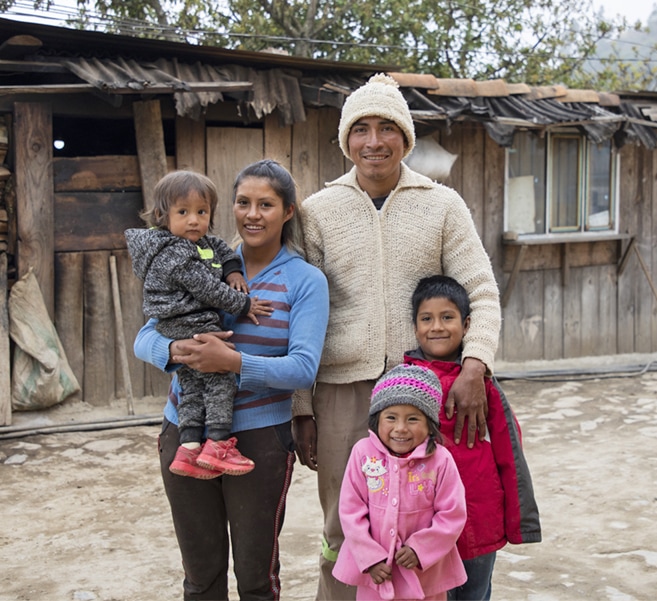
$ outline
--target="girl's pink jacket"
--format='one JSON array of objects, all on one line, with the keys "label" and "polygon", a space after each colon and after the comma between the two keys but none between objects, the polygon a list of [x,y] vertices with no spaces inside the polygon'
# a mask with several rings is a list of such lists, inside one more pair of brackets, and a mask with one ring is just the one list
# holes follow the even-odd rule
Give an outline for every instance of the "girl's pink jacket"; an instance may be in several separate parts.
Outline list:
[{"label": "girl's pink jacket", "polygon": [[[466,581],[466,574],[456,547],[456,542],[466,522],[465,492],[454,461],[446,449],[438,445],[434,453],[426,455],[426,440],[406,458],[394,457],[371,430],[368,438],[362,439],[353,447],[342,484],[339,509],[345,539],[332,574],[346,584],[373,588],[382,599],[423,599],[458,586]],[[411,570],[397,566],[394,561],[394,554],[403,544],[411,547],[418,556],[419,566]],[[392,566],[392,580],[380,585],[374,584],[367,570],[382,560]]]}]

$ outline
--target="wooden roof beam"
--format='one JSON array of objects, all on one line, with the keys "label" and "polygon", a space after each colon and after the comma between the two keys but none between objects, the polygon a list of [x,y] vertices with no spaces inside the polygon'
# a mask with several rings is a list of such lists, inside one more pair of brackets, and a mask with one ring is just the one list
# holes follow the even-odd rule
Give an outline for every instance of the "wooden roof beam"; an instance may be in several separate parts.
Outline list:
[{"label": "wooden roof beam", "polygon": [[88,84],[60,84],[0,86],[0,96],[16,94],[54,94],[85,93],[99,91],[114,94],[132,95],[139,94],[169,94],[181,92],[218,92],[225,93],[250,91],[254,85],[250,82],[186,82],[185,89],[163,84],[145,85],[141,87],[119,87],[113,88],[105,87],[101,88]]},{"label": "wooden roof beam", "polygon": [[39,72],[62,73],[69,73],[70,71],[65,67],[57,63],[42,61],[33,61],[11,60],[0,58],[0,71],[27,72]]}]

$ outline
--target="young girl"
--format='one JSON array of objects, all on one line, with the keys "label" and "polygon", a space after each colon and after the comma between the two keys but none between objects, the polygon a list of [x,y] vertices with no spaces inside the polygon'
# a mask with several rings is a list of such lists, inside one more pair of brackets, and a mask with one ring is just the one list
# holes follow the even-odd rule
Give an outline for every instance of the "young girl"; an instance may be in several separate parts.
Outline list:
[{"label": "young girl", "polygon": [[353,447],[341,487],[339,511],[345,538],[332,574],[340,581],[357,587],[357,600],[393,599],[398,600],[445,600],[447,591],[463,583],[467,578],[455,544],[466,521],[464,489],[452,457],[441,444],[438,423],[442,394],[439,379],[429,370],[420,366],[399,365],[380,378],[373,389],[369,414],[369,438],[360,440]]},{"label": "young girl", "polygon": [[[258,325],[256,315],[270,315],[273,309],[247,294],[248,288],[242,274],[242,262],[224,241],[207,234],[212,225],[218,199],[215,185],[206,175],[182,170],[169,173],[158,182],[154,190],[154,207],[141,215],[149,227],[145,229],[128,229],[125,234],[135,274],[144,281],[143,309],[146,316],[158,319],[157,331],[171,339],[185,339],[199,333],[222,331],[220,310],[248,317]],[[178,407],[181,444],[169,469],[175,474],[203,479],[215,478],[223,474],[242,475],[254,469],[253,460],[242,456],[235,446],[236,439],[230,436],[232,424],[233,402],[237,389],[234,373],[205,374],[186,367],[179,370],[178,375],[184,391]]]}]

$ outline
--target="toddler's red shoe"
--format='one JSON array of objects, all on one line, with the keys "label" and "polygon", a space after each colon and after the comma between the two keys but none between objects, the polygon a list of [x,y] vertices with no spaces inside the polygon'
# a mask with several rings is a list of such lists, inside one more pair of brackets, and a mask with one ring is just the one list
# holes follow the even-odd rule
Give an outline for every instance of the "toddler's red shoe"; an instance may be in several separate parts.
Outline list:
[{"label": "toddler's red shoe", "polygon": [[227,440],[216,441],[208,439],[204,445],[202,451],[196,461],[197,465],[203,467],[210,469],[220,470],[229,475],[242,475],[248,473],[254,469],[255,465],[253,461],[243,456],[236,448],[237,438],[233,437]]},{"label": "toddler's red shoe", "polygon": [[169,467],[169,470],[176,475],[193,477],[198,479],[202,479],[206,480],[215,478],[221,475],[225,472],[220,469],[208,468],[200,465],[196,462],[202,451],[202,446],[192,449],[180,445],[172,462]]}]

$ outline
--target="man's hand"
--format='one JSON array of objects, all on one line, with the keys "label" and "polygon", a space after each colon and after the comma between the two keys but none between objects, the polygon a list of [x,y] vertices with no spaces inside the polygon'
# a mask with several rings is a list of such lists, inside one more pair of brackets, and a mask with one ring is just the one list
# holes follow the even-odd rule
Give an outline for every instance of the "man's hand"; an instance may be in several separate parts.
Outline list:
[{"label": "man's hand", "polygon": [[296,452],[301,464],[316,472],[317,470],[317,430],[315,421],[313,417],[308,415],[296,416],[293,418],[292,429]]},{"label": "man's hand", "polygon": [[470,357],[464,360],[461,372],[452,385],[445,404],[446,416],[450,420],[456,412],[456,421],[454,435],[455,445],[460,443],[466,416],[468,418],[467,445],[471,449],[474,445],[476,434],[479,430],[479,439],[484,440],[486,433],[486,419],[488,410],[484,380],[486,367],[480,360]]}]

